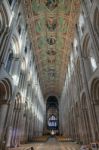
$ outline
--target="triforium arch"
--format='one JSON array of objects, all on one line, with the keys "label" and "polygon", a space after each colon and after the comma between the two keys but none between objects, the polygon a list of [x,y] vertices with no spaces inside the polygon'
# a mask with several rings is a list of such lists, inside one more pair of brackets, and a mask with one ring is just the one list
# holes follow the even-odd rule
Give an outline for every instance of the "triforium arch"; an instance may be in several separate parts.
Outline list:
[{"label": "triforium arch", "polygon": [[99,140],[99,133],[98,135],[99,131],[99,78],[95,78],[92,82],[91,86],[91,90],[92,102],[95,114],[95,118],[93,119],[95,119],[97,123],[97,127],[95,128],[96,132],[95,131],[96,135],[96,139]]},{"label": "triforium arch", "polygon": [[46,124],[47,132],[50,133],[51,133],[52,129],[53,131],[54,129],[55,133],[58,133],[59,125],[59,108],[58,99],[54,96],[49,96],[46,103]]}]

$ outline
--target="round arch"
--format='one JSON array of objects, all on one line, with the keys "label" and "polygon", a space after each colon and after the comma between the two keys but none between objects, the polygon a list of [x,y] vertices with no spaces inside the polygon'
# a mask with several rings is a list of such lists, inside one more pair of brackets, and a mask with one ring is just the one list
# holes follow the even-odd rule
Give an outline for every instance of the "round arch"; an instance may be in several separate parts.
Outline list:
[{"label": "round arch", "polygon": [[45,96],[46,104],[48,99],[48,98],[53,95],[55,98],[56,96],[56,98],[59,103],[59,97],[55,94],[48,94]]},{"label": "round arch", "polygon": [[96,79],[93,79],[91,86],[91,94],[93,101],[94,104],[99,104],[99,78],[94,78]]},{"label": "round arch", "polygon": [[7,101],[11,98],[12,94],[12,87],[10,81],[6,78],[5,78],[1,80],[0,83],[0,99],[4,100],[8,100]]},{"label": "round arch", "polygon": [[94,15],[93,19],[94,17],[93,22],[94,28],[97,35],[99,38],[99,10],[97,6],[94,13]]},{"label": "round arch", "polygon": [[46,119],[47,123],[46,121],[47,127],[47,129],[50,130],[58,130],[59,126],[59,106],[57,97],[56,97],[52,95],[50,96],[49,96],[46,102]]}]

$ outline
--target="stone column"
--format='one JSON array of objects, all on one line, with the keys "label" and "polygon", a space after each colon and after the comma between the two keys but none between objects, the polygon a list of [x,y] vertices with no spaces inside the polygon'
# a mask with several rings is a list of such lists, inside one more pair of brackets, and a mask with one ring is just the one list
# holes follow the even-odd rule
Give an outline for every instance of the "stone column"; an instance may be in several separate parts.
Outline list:
[{"label": "stone column", "polygon": [[[7,134],[6,143],[6,147],[10,147],[11,142],[12,132],[13,128],[12,130],[12,124],[9,123],[8,125]],[[8,119],[13,119],[12,118],[12,114],[11,114],[11,118]],[[13,104],[10,105],[13,107]],[[11,109],[10,112],[11,113]],[[9,114],[8,113],[8,115],[9,115]],[[12,120],[10,120],[10,121],[11,121]]]},{"label": "stone column", "polygon": [[86,140],[87,144],[91,141],[90,136],[90,129],[88,121],[89,121],[87,115],[88,117],[88,112],[86,111],[89,111],[85,108],[84,107],[83,112],[85,123],[86,128],[87,140],[87,142]]},{"label": "stone column", "polygon": [[86,127],[84,115],[83,110],[83,108],[81,108],[81,112],[82,124],[83,129],[82,127],[83,130],[83,133],[82,138],[83,144],[86,144],[87,138],[86,132],[87,133],[86,129],[87,131]]},{"label": "stone column", "polygon": [[4,142],[5,138],[4,140],[5,133],[4,130],[7,122],[5,122],[7,117],[8,105],[9,104],[4,104],[0,105],[0,144],[1,150],[4,143],[5,145],[5,140]]},{"label": "stone column", "polygon": [[[80,88],[79,80],[83,80],[81,79],[79,79],[77,69],[76,70],[77,66],[77,63],[76,65],[75,61],[74,51],[73,42],[71,46],[72,46],[73,59],[74,61],[73,60],[74,68],[75,81],[77,82],[74,82],[78,85],[76,85],[76,89],[77,93],[76,92],[78,100],[80,103],[80,91],[81,93],[79,86]],[[79,128],[80,126],[80,131],[82,131],[83,130],[82,121],[81,117],[79,117],[80,124]],[[79,116],[81,116],[81,106],[79,103]],[[74,124],[76,121],[76,117],[74,113]],[[78,129],[75,124],[75,127],[76,133]],[[80,136],[82,136],[81,134]],[[75,107],[75,104],[74,105]]]},{"label": "stone column", "polygon": [[34,124],[33,115],[32,113],[31,120],[31,141],[33,138],[33,132]]},{"label": "stone column", "polygon": [[20,141],[21,143],[25,143],[25,133],[24,135],[25,127],[26,118],[26,114],[25,110],[26,112],[25,108],[25,104],[23,103],[22,102],[21,113],[21,117],[20,121],[21,119],[20,126],[20,133],[21,131],[20,135],[21,133],[20,137]]},{"label": "stone column", "polygon": [[14,117],[12,122],[13,122],[12,126],[13,126],[12,130],[12,134],[11,145],[12,147],[16,147],[17,145],[17,134],[18,130],[19,116],[19,112],[20,114],[19,109],[15,109],[14,111],[15,113]]},{"label": "stone column", "polygon": [[[7,131],[6,135],[7,133],[6,140],[6,147],[10,147],[12,134],[12,129],[13,131],[12,126],[12,121],[13,117],[12,119],[13,115],[13,111],[15,102],[15,98],[16,92],[14,92],[10,102],[9,109],[8,116],[6,121],[8,126],[7,127]],[[16,88],[14,88],[14,91],[16,91]]]}]

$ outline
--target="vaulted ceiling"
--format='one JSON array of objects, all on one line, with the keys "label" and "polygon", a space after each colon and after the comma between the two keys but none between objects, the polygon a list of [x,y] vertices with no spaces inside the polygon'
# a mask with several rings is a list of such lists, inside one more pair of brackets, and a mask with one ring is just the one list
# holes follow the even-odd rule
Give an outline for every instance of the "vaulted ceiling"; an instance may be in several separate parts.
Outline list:
[{"label": "vaulted ceiling", "polygon": [[68,63],[68,58],[71,48],[71,42],[73,41],[74,35],[75,25],[80,10],[79,7],[80,7],[79,0],[23,0],[24,10],[30,36],[34,52],[37,68],[39,78],[41,86],[42,91],[44,95],[44,96],[51,95],[55,95],[60,96],[64,84],[66,72],[66,68]]}]

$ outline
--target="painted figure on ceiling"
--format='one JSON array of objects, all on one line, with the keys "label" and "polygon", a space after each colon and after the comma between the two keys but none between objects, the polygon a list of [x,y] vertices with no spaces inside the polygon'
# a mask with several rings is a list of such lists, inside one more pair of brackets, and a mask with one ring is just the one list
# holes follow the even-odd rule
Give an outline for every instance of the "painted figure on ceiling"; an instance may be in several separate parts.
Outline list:
[{"label": "painted figure on ceiling", "polygon": [[49,69],[48,72],[49,77],[55,77],[56,74],[54,69]]},{"label": "painted figure on ceiling", "polygon": [[49,45],[52,45],[56,43],[56,39],[52,37],[48,38],[47,37],[47,41]]},{"label": "painted figure on ceiling", "polygon": [[52,50],[48,50],[47,53],[49,55],[56,55],[56,54],[55,50],[51,49]]},{"label": "painted figure on ceiling", "polygon": [[48,29],[51,31],[54,31],[56,28],[57,24],[55,19],[51,18],[47,21],[47,23],[46,24]]}]

